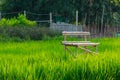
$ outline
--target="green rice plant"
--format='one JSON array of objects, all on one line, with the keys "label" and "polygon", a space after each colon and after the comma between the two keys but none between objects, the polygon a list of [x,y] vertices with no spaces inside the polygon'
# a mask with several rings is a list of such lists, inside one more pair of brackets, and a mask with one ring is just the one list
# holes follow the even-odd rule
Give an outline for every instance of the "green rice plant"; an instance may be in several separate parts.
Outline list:
[{"label": "green rice plant", "polygon": [[[64,46],[62,44],[61,46],[62,37],[58,38],[54,38],[50,40],[40,41],[34,41],[14,42],[1,42],[0,45],[0,80],[119,80],[120,78],[120,54],[119,56],[120,49],[119,51],[120,45],[120,39],[118,38],[105,38],[99,39],[100,44],[99,47],[99,54],[95,55],[78,54],[79,55],[75,58],[64,50]],[[95,39],[91,41],[97,41],[97,39]]]}]

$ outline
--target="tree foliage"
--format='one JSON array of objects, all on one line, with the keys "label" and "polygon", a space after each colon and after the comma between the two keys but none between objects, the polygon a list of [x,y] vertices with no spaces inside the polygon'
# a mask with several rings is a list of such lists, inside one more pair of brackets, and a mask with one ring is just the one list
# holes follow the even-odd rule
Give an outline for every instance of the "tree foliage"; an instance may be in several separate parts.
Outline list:
[{"label": "tree foliage", "polygon": [[21,27],[25,27],[23,26],[29,27],[36,26],[36,22],[35,21],[31,21],[27,19],[24,15],[20,14],[18,16],[10,19],[2,18],[0,21],[0,27],[9,27],[7,26],[12,27],[17,27],[15,26],[19,27],[17,26]]},{"label": "tree foliage", "polygon": [[[120,0],[1,0],[5,2],[1,5],[1,10],[5,12],[22,11],[24,10],[33,12],[38,13],[48,13],[52,12],[54,15],[62,17],[64,19],[69,18],[70,22],[76,21],[75,20],[75,11],[78,10],[79,12],[79,22],[83,23],[81,24],[85,23],[86,25],[91,24],[102,24],[101,20],[103,20],[103,25],[106,24],[110,24],[112,23],[114,18],[113,19],[113,14],[115,13],[119,14],[120,12],[119,9],[120,11]],[[103,16],[103,19],[100,18]],[[120,15],[117,15],[119,16],[120,16]]]}]

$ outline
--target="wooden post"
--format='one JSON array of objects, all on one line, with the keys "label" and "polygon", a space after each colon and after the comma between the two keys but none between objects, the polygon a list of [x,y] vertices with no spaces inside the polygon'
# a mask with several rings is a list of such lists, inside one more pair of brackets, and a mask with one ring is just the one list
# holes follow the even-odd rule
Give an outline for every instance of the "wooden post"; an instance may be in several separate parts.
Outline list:
[{"label": "wooden post", "polygon": [[2,17],[2,16],[0,11],[0,21]]},{"label": "wooden post", "polygon": [[87,37],[88,36],[84,35],[84,40],[87,41]]},{"label": "wooden post", "polygon": [[24,15],[26,18],[26,11],[24,9]]},{"label": "wooden post", "polygon": [[78,11],[76,11],[76,30],[77,32],[78,22]]},{"label": "wooden post", "polygon": [[68,36],[64,35],[64,41],[66,41],[66,37]]},{"label": "wooden post", "polygon": [[50,26],[52,26],[52,13],[50,11]]},{"label": "wooden post", "polygon": [[76,55],[75,56],[79,55],[78,54],[78,46],[76,46]]},{"label": "wooden post", "polygon": [[96,53],[98,53],[98,46],[96,44],[95,48],[96,46]]}]

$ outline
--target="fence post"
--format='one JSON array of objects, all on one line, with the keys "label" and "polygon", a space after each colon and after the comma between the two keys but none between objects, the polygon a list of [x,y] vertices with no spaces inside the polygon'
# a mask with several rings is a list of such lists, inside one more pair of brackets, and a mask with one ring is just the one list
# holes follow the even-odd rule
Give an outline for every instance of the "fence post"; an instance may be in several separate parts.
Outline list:
[{"label": "fence post", "polygon": [[78,22],[78,11],[76,11],[76,30],[77,32]]},{"label": "fence post", "polygon": [[2,16],[0,11],[0,21],[2,17]]},{"label": "fence post", "polygon": [[52,13],[50,11],[50,26],[52,26]]},{"label": "fence post", "polygon": [[24,15],[26,18],[26,11],[24,9]]}]

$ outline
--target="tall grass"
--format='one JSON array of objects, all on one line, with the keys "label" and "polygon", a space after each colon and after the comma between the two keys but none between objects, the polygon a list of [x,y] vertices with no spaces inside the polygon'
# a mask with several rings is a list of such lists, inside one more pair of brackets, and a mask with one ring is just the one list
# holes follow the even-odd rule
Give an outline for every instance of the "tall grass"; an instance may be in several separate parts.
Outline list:
[{"label": "tall grass", "polygon": [[61,44],[62,39],[60,38],[54,38],[54,39],[47,41],[36,41],[16,42],[1,42],[0,45],[0,80],[120,80],[120,54],[119,56],[120,50],[120,39],[118,38],[105,38],[97,40],[91,40],[94,41],[98,41],[100,42],[99,49],[99,54],[97,55],[91,56],[93,55],[87,55],[79,53],[77,57],[78,58],[75,58],[68,53],[65,53],[64,46],[62,45]]}]

